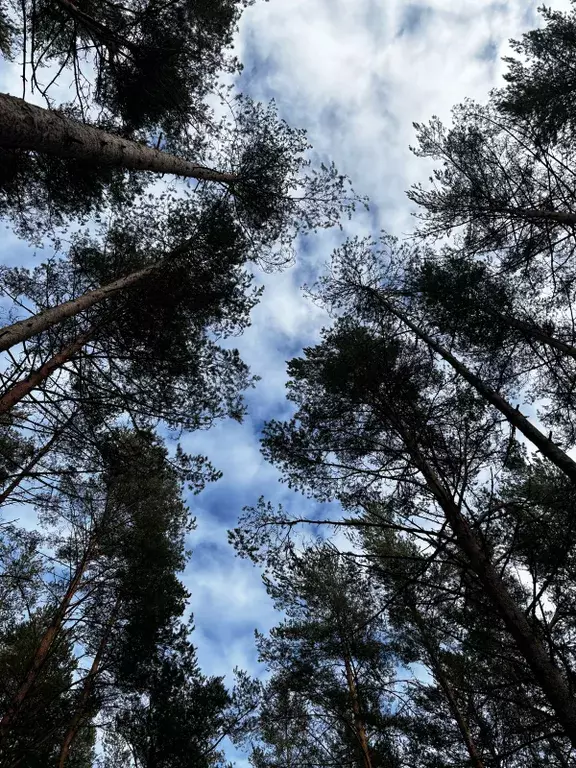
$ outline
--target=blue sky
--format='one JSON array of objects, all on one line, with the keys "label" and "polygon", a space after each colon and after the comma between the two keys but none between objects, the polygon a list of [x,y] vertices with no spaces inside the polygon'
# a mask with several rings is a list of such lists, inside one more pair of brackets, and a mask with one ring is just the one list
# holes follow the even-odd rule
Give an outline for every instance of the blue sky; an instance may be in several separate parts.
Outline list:
[{"label": "blue sky", "polygon": [[[255,503],[260,494],[313,516],[314,504],[288,491],[279,481],[278,474],[259,454],[258,434],[264,420],[289,413],[284,397],[285,362],[315,340],[326,319],[320,310],[303,297],[299,287],[319,271],[343,236],[385,229],[400,237],[412,230],[409,202],[403,193],[414,182],[427,180],[431,166],[410,154],[409,145],[414,142],[413,121],[425,121],[435,114],[448,121],[451,107],[466,97],[484,100],[490,89],[501,82],[501,56],[509,52],[507,40],[538,24],[536,10],[541,1],[436,0],[426,3],[391,0],[259,0],[244,13],[235,48],[245,67],[238,88],[256,99],[276,99],[281,114],[292,126],[305,127],[319,157],[333,160],[340,170],[351,177],[357,192],[370,196],[372,210],[345,224],[345,232],[331,231],[310,238],[300,250],[297,266],[278,274],[256,276],[267,286],[261,303],[254,312],[252,326],[237,343],[244,358],[262,379],[248,396],[249,414],[243,424],[223,423],[210,431],[187,436],[182,442],[187,451],[205,453],[224,474],[223,479],[189,502],[199,524],[189,543],[195,551],[184,576],[196,622],[196,641],[204,672],[228,676],[235,665],[258,675],[252,630],[266,631],[277,619],[261,586],[259,570],[235,557],[226,540],[226,530],[234,526],[243,505]],[[33,252],[7,234],[2,243],[2,263],[29,263]],[[0,89],[20,96],[18,67],[6,65],[0,72]],[[555,8],[568,8],[568,1],[550,3]]]},{"label": "blue sky", "polygon": [[[466,97],[484,100],[491,88],[500,83],[503,67],[499,58],[509,52],[508,40],[537,25],[536,3],[465,0],[457,5],[445,0],[422,3],[382,0],[274,0],[256,3],[245,13],[236,45],[245,68],[238,87],[255,98],[276,98],[281,114],[293,125],[306,127],[315,150],[351,177],[357,191],[370,197],[372,211],[344,224],[344,233],[333,231],[312,237],[300,252],[297,266],[280,274],[260,276],[266,287],[261,304],[254,310],[252,327],[237,341],[244,358],[263,379],[248,396],[249,414],[243,425],[223,423],[207,433],[186,438],[186,449],[205,452],[224,473],[224,478],[193,501],[199,526],[193,537],[194,554],[186,573],[197,628],[196,640],[204,670],[223,675],[236,665],[258,672],[252,634],[255,627],[263,631],[278,620],[261,586],[259,572],[251,564],[238,560],[226,543],[226,529],[234,526],[243,505],[255,503],[260,494],[314,517],[314,503],[290,491],[279,482],[278,474],[259,454],[258,433],[264,420],[287,415],[285,362],[315,340],[327,318],[301,294],[300,286],[321,271],[333,248],[344,235],[373,232],[383,228],[400,237],[411,231],[411,208],[404,192],[414,181],[425,181],[431,171],[426,162],[413,156],[408,149],[414,138],[412,123],[429,119],[434,114],[448,121],[451,107]],[[554,3],[554,8],[566,8],[569,3]]]}]

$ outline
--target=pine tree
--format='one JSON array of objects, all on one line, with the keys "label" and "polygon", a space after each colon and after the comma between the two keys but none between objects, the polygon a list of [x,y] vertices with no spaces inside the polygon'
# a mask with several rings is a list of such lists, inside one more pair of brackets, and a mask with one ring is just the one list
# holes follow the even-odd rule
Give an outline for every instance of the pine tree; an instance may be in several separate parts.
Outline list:
[{"label": "pine tree", "polygon": [[45,496],[43,518],[50,531],[47,542],[56,554],[57,569],[42,573],[50,599],[43,611],[44,625],[6,701],[0,722],[4,759],[20,757],[12,740],[37,693],[45,670],[61,642],[75,642],[91,661],[78,683],[78,692],[68,701],[69,713],[60,731],[58,751],[61,765],[78,750],[74,745],[83,743],[84,735],[93,731],[92,719],[112,690],[141,691],[149,677],[150,666],[165,638],[171,636],[184,608],[187,594],[177,577],[185,562],[184,537],[190,526],[188,511],[181,501],[181,483],[189,476],[185,461],[180,469],[168,463],[165,449],[152,434],[119,432],[101,442],[101,472],[86,479],[67,476],[60,481],[61,494]]},{"label": "pine tree", "polygon": [[271,630],[269,637],[256,633],[259,657],[271,674],[262,694],[262,703],[251,729],[242,735],[252,746],[252,763],[257,766],[284,765],[352,765],[366,768],[397,765],[390,723],[393,719],[391,709],[394,698],[393,660],[388,650],[382,621],[374,614],[374,597],[359,568],[342,558],[329,546],[309,546],[297,557],[292,550],[285,551],[266,572],[265,583],[277,609],[286,614],[286,620]]},{"label": "pine tree", "polygon": [[[149,220],[149,231],[143,225],[151,211],[142,207],[106,233],[104,241],[79,240],[67,260],[49,262],[32,273],[17,269],[4,272],[4,284],[11,295],[43,309],[47,301],[55,304],[70,296],[77,313],[70,318],[61,315],[54,325],[23,348],[21,358],[4,373],[0,408],[7,412],[33,392],[44,391],[43,403],[64,399],[97,409],[105,419],[128,409],[136,419],[163,418],[195,428],[227,413],[237,417],[242,413],[241,393],[251,380],[237,352],[219,347],[216,338],[241,332],[258,294],[249,292],[251,278],[244,269],[248,245],[240,229],[235,224],[225,206],[196,210],[196,200],[166,212],[164,237],[175,240],[176,246],[167,252],[173,256],[167,259],[161,243],[154,242],[161,212]],[[159,262],[163,265],[150,277],[86,308],[76,306],[74,296],[95,282],[107,282],[130,269],[143,272]]]},{"label": "pine tree", "polygon": [[[471,391],[432,362],[426,350],[413,343],[403,343],[393,327],[380,320],[377,331],[361,325],[352,318],[342,318],[317,348],[306,350],[306,358],[290,363],[290,394],[298,406],[296,418],[285,424],[273,422],[265,430],[265,451],[281,467],[292,485],[311,491],[318,498],[337,498],[347,504],[356,504],[358,499],[379,498],[383,481],[392,482],[391,514],[395,508],[394,496],[398,497],[400,517],[390,521],[392,525],[415,519],[431,520],[441,535],[447,526],[454,544],[494,612],[494,621],[501,622],[552,709],[562,730],[574,742],[575,737],[572,724],[573,702],[569,683],[562,668],[550,662],[549,653],[537,619],[525,617],[522,590],[518,589],[510,573],[500,574],[490,551],[476,527],[486,499],[481,495],[475,499],[474,485],[480,473],[505,453],[494,416]],[[475,515],[464,513],[477,505]]]},{"label": "pine tree", "polygon": [[[496,258],[504,271],[518,275],[530,273],[532,285],[536,286],[538,281],[569,281],[573,275],[574,227],[576,220],[573,176],[570,171],[572,150],[570,143],[542,144],[509,117],[499,112],[492,102],[485,106],[467,102],[453,109],[453,125],[447,128],[435,117],[426,125],[416,124],[418,144],[414,151],[417,156],[430,158],[438,163],[428,186],[416,183],[407,195],[420,208],[415,215],[422,223],[417,231],[419,235],[432,241],[451,234],[467,253]],[[562,295],[557,285],[556,294]]]},{"label": "pine tree", "polygon": [[539,10],[544,20],[544,27],[528,31],[518,41],[511,41],[515,56],[503,59],[508,65],[508,70],[504,75],[507,85],[495,93],[499,109],[533,132],[543,141],[557,141],[560,135],[566,134],[571,141],[574,137],[574,115],[572,106],[576,68],[573,45],[576,38],[576,17],[573,9],[566,13],[542,6]]},{"label": "pine tree", "polygon": [[114,742],[127,744],[131,754],[141,768],[184,768],[188,766],[209,767],[222,764],[222,758],[215,746],[224,723],[226,708],[231,700],[220,678],[208,678],[200,673],[193,646],[189,643],[186,631],[181,631],[158,648],[140,692],[127,696],[117,715],[110,738]]}]

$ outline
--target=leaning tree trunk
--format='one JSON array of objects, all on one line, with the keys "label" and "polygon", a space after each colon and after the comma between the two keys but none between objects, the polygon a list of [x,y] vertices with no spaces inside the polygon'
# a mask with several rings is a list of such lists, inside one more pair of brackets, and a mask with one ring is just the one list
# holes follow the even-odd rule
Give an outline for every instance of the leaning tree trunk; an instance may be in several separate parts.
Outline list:
[{"label": "leaning tree trunk", "polygon": [[43,382],[56,370],[60,368],[67,362],[74,358],[77,353],[93,338],[93,331],[89,331],[76,338],[73,342],[51,358],[38,369],[30,374],[27,378],[17,383],[0,398],[0,414],[10,411],[13,407]]},{"label": "leaning tree trunk", "polygon": [[388,311],[399,319],[419,338],[431,349],[439,355],[487,401],[501,412],[511,424],[515,427],[531,442],[539,449],[541,453],[570,478],[576,484],[576,463],[563,451],[548,438],[502,396],[486,384],[446,349],[437,342],[422,329],[410,320],[408,316],[377,292],[380,302]]},{"label": "leaning tree trunk", "polygon": [[433,641],[430,639],[426,625],[415,604],[408,604],[429,659],[433,675],[437,681],[444,694],[450,710],[458,728],[469,755],[472,768],[485,768],[484,764],[476,747],[469,725],[461,711],[448,678],[444,670]]},{"label": "leaning tree trunk", "polygon": [[58,768],[64,768],[68,759],[71,747],[77,735],[86,714],[86,708],[91,695],[93,691],[95,681],[99,671],[103,655],[109,640],[113,626],[116,620],[118,603],[117,603],[107,623],[91,665],[90,669],[84,681],[80,698],[76,710],[67,730],[60,751],[58,763]]},{"label": "leaning tree trunk", "polygon": [[522,610],[510,594],[506,585],[486,554],[477,537],[462,514],[459,507],[422,454],[416,441],[399,424],[399,430],[415,465],[422,474],[429,489],[442,510],[460,549],[466,557],[487,596],[532,672],[537,683],[556,715],[558,721],[572,745],[576,748],[576,701],[567,682],[555,664]]},{"label": "leaning tree trunk", "polygon": [[365,724],[362,715],[359,702],[355,679],[350,657],[347,651],[344,652],[344,662],[345,666],[347,683],[351,699],[353,711],[355,729],[357,738],[359,742],[363,757],[364,768],[372,768],[372,763]]},{"label": "leaning tree trunk", "polygon": [[23,342],[60,323],[119,293],[140,283],[153,274],[160,266],[161,261],[150,266],[127,275],[99,288],[87,292],[75,299],[67,301],[38,313],[26,319],[0,329],[0,352],[5,351],[18,344]]},{"label": "leaning tree trunk", "polygon": [[[570,357],[576,359],[576,347],[566,343],[555,337],[548,334],[539,327],[511,316],[505,315],[496,315],[510,326],[518,330],[526,335]],[[494,313],[488,312],[489,316]]]},{"label": "leaning tree trunk", "polygon": [[100,165],[115,166],[128,170],[157,172],[216,182],[230,183],[239,180],[235,174],[216,171],[139,143],[76,121],[57,111],[44,109],[7,94],[0,94],[0,147],[28,150]]},{"label": "leaning tree trunk", "polygon": [[84,573],[92,555],[92,542],[87,548],[61,601],[35,652],[23,681],[12,698],[4,714],[0,720],[0,742],[4,739],[9,729],[16,718],[29,693],[34,686],[42,669],[48,658],[54,643],[60,631],[65,617],[73,598],[80,586]]},{"label": "leaning tree trunk", "polygon": [[77,298],[68,301],[42,311],[25,319],[0,329],[0,352],[5,351],[18,344],[23,342],[60,323],[123,291],[138,285],[188,250],[194,243],[194,238],[189,238],[174,248],[158,261],[142,269],[129,274],[100,287],[87,292]]},{"label": "leaning tree trunk", "polygon": [[567,224],[571,226],[576,225],[576,213],[543,209],[504,208],[503,212],[519,219],[536,221],[540,220],[545,221],[549,221],[561,224]]}]

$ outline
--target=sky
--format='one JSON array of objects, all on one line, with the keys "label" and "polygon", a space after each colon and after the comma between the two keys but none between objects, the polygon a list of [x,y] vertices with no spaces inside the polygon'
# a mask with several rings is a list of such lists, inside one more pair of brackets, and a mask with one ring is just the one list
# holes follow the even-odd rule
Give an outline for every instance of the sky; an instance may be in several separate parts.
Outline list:
[{"label": "sky", "polygon": [[[409,146],[415,142],[414,122],[423,122],[435,115],[448,122],[452,106],[467,97],[484,101],[492,87],[502,84],[502,56],[509,53],[508,39],[538,25],[538,1],[433,0],[427,3],[389,0],[258,0],[244,12],[236,42],[237,54],[245,66],[237,88],[258,100],[276,99],[280,114],[292,125],[305,128],[319,158],[332,161],[351,178],[357,192],[370,198],[370,211],[344,223],[344,232],[330,231],[306,239],[299,250],[296,266],[280,273],[255,276],[266,286],[262,300],[252,315],[252,325],[237,342],[242,356],[261,380],[247,398],[249,412],[243,424],[224,422],[207,432],[185,436],[181,443],[188,452],[206,454],[224,474],[222,479],[189,502],[197,521],[197,529],[191,536],[192,557],[184,575],[196,623],[195,641],[204,673],[230,676],[235,665],[260,675],[253,640],[254,629],[266,632],[278,619],[261,585],[259,569],[236,557],[227,542],[227,529],[234,527],[243,506],[256,503],[259,495],[310,517],[326,512],[286,488],[276,471],[260,455],[259,434],[265,420],[286,416],[290,411],[285,399],[286,361],[299,354],[302,348],[315,342],[327,317],[301,293],[301,285],[320,273],[333,248],[348,234],[376,234],[381,228],[401,238],[412,231],[411,206],[404,192],[411,184],[428,179],[430,165],[411,154]],[[11,264],[29,261],[32,252],[7,236],[2,247],[2,262]],[[20,96],[17,68],[0,69],[0,89]],[[568,1],[554,0],[551,7],[566,10]]]},{"label": "sky", "polygon": [[[224,422],[207,433],[193,435],[183,440],[186,451],[206,453],[225,476],[192,502],[199,525],[191,540],[194,552],[184,578],[191,594],[200,659],[205,672],[227,675],[235,665],[259,674],[252,630],[265,631],[279,620],[262,587],[258,569],[237,557],[227,543],[226,530],[234,526],[243,506],[254,504],[261,495],[311,518],[325,513],[312,502],[285,488],[275,468],[266,463],[259,450],[259,433],[265,420],[284,417],[291,411],[285,399],[286,361],[298,355],[303,347],[314,343],[328,318],[302,294],[301,285],[320,273],[340,239],[351,234],[376,234],[381,228],[401,238],[413,229],[412,208],[404,192],[411,184],[428,179],[431,166],[410,152],[409,145],[415,143],[414,122],[423,122],[436,115],[449,122],[451,107],[467,97],[484,101],[492,88],[502,83],[502,57],[510,52],[508,40],[538,25],[537,2],[465,0],[457,5],[447,0],[432,0],[428,5],[396,0],[259,0],[244,13],[235,47],[245,68],[237,87],[255,99],[276,99],[281,116],[293,125],[307,128],[311,142],[321,158],[333,160],[341,172],[349,175],[357,192],[370,198],[370,211],[344,223],[344,232],[332,231],[308,238],[299,251],[296,266],[281,273],[257,276],[266,285],[262,301],[252,314],[252,326],[237,342],[243,358],[262,379],[248,397],[249,412],[243,424]],[[553,8],[568,8],[568,3],[553,3]]]}]

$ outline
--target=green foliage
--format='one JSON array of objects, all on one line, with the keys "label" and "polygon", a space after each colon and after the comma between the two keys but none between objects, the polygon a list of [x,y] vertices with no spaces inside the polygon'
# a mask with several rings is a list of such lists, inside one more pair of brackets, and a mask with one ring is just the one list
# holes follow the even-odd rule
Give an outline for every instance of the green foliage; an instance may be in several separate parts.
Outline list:
[{"label": "green foliage", "polygon": [[575,122],[573,98],[576,81],[576,59],[574,53],[576,38],[576,15],[573,9],[566,13],[543,6],[539,9],[544,21],[544,27],[527,32],[518,41],[512,41],[513,50],[516,56],[504,58],[509,68],[504,77],[509,85],[496,93],[498,107],[528,129],[538,135],[543,142],[554,141],[566,131],[571,140],[574,136]]},{"label": "green foliage", "polygon": [[[17,759],[31,768],[46,766],[57,766],[60,744],[69,719],[72,715],[74,702],[73,685],[77,662],[70,642],[61,637],[53,648],[48,661],[42,668],[37,684],[20,709],[16,723],[0,746],[0,753],[3,763],[8,764]],[[27,620],[17,623],[0,637],[0,670],[2,681],[0,692],[0,708],[4,711],[11,697],[27,671],[30,660],[42,636],[49,618],[49,610],[36,610]],[[74,764],[75,768],[87,768],[92,764],[94,732],[92,730],[78,743]]]},{"label": "green foliage", "polygon": [[130,745],[131,751],[143,768],[198,768],[214,766],[220,756],[215,751],[226,708],[229,703],[229,697],[220,678],[207,678],[200,673],[193,648],[188,642],[186,631],[176,635],[160,650],[151,667],[141,694],[129,698],[123,709],[117,716],[115,727],[115,737]]}]

